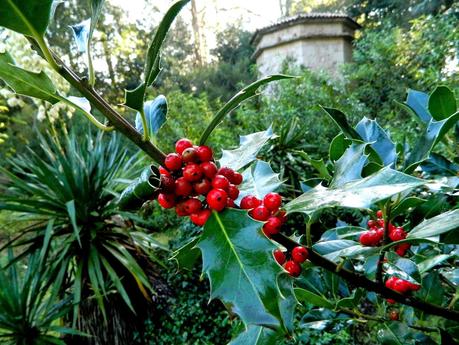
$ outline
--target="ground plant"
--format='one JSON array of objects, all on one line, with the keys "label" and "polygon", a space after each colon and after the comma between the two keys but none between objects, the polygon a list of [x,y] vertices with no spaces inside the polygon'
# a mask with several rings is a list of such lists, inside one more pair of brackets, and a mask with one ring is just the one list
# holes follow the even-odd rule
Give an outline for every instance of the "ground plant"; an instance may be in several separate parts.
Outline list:
[{"label": "ground plant", "polygon": [[[284,157],[276,157],[276,165],[262,159],[266,146],[302,140],[295,125],[278,134],[272,127],[253,133],[242,133],[237,147],[217,150],[212,143],[218,127],[243,102],[257,95],[265,84],[294,82],[293,75],[271,75],[246,86],[229,99],[203,127],[198,140],[177,138],[173,152],[162,152],[157,141],[163,125],[168,121],[168,102],[165,95],[155,94],[155,83],[161,71],[161,47],[175,18],[190,0],[175,1],[159,24],[147,49],[142,77],[135,88],[126,91],[123,107],[112,104],[95,89],[96,79],[91,52],[94,33],[104,8],[104,0],[88,0],[91,18],[73,26],[75,40],[85,56],[87,75],[80,75],[67,66],[47,43],[46,33],[58,0],[0,0],[0,26],[24,35],[32,47],[48,64],[39,74],[20,67],[9,52],[0,53],[0,79],[16,93],[54,104],[63,103],[75,110],[75,116],[85,117],[98,133],[79,143],[72,133],[39,134],[41,150],[9,159],[8,168],[0,168],[8,182],[0,198],[0,208],[29,225],[0,246],[7,255],[2,267],[0,287],[10,284],[14,289],[0,289],[0,338],[11,344],[127,344],[145,334],[141,324],[168,291],[157,270],[168,269],[162,258],[168,255],[180,269],[195,270],[202,262],[202,274],[208,279],[210,300],[220,300],[239,327],[229,344],[265,344],[294,343],[303,328],[325,332],[342,330],[344,326],[371,325],[376,329],[375,341],[382,344],[453,344],[459,341],[459,304],[457,254],[459,222],[458,165],[459,115],[455,92],[441,84],[428,91],[408,90],[406,100],[397,100],[399,109],[418,120],[420,129],[410,145],[394,142],[378,121],[365,117],[358,121],[338,109],[339,105],[322,104],[319,109],[336,128],[337,135],[321,149],[327,155],[321,159],[313,158],[300,147],[283,145]],[[192,225],[187,242],[173,252],[156,240],[148,226],[149,207],[158,212],[174,212]],[[308,167],[303,177],[298,169],[287,181],[276,169],[285,166],[278,161],[301,157]],[[48,75],[51,71],[63,77],[71,85],[68,95],[58,89]],[[125,150],[120,135],[136,147],[137,155]],[[447,148],[440,154],[434,151],[440,142]],[[135,122],[130,120],[125,114],[135,113]],[[19,263],[27,269],[17,273]]]}]

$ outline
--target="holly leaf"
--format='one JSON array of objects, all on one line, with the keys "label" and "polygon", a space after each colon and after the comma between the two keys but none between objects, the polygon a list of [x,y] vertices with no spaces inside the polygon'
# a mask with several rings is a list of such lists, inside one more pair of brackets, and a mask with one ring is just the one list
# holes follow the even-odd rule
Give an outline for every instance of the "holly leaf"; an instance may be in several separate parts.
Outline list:
[{"label": "holly leaf", "polygon": [[312,246],[315,251],[331,261],[338,261],[340,258],[345,257],[350,258],[365,254],[366,255],[370,255],[377,251],[378,249],[374,247],[365,247],[359,244],[358,242],[350,240],[330,240],[332,241],[318,242]]},{"label": "holly leaf", "polygon": [[457,106],[455,96],[453,92],[449,88],[445,86],[437,86],[434,90],[429,97],[428,102],[428,108],[430,113],[435,120],[440,121],[445,119],[449,117],[454,114],[457,110]]},{"label": "holly leaf", "polygon": [[[156,133],[157,134],[162,125],[166,122],[166,118],[168,110],[168,105],[165,96],[160,95],[152,101],[148,101],[144,103],[144,111],[148,126],[149,133],[149,137],[153,137]],[[136,130],[143,134],[143,129],[141,117],[140,113],[137,113],[135,123]]]},{"label": "holly leaf", "polygon": [[281,340],[282,334],[266,327],[256,326],[251,325],[242,333],[236,338],[229,343],[229,345],[277,345]]},{"label": "holly leaf", "polygon": [[452,162],[443,156],[437,153],[431,152],[429,158],[423,162],[422,161],[421,167],[423,171],[431,175],[454,176],[458,174],[459,170],[459,165]]},{"label": "holly leaf", "polygon": [[389,136],[379,124],[375,120],[371,120],[365,117],[356,125],[355,129],[362,139],[367,143],[374,149],[381,159],[384,166],[389,166],[394,167],[397,159],[397,155],[396,148],[395,144],[391,141]]},{"label": "holly leaf", "polygon": [[201,255],[200,250],[195,246],[198,242],[198,238],[195,238],[180,248],[176,250],[170,260],[176,260],[177,263],[180,269],[184,269],[191,270],[194,266],[194,265]]},{"label": "holly leaf", "polygon": [[412,173],[418,165],[429,157],[431,151],[435,146],[444,136],[459,120],[459,111],[450,116],[440,121],[438,121],[431,119],[427,125],[423,133],[406,159],[404,172]]},{"label": "holly leaf", "polygon": [[87,50],[89,39],[91,23],[91,19],[87,19],[80,23],[75,25],[72,25],[71,28],[73,32],[76,45],[77,45],[77,50],[80,52],[86,52]]},{"label": "holly leaf", "polygon": [[439,235],[444,233],[455,229],[459,227],[459,209],[455,209],[441,214],[435,217],[425,220],[412,229],[407,235],[407,239],[423,238],[427,238]]},{"label": "holly leaf", "polygon": [[314,305],[312,306],[321,307],[331,309],[335,308],[333,303],[323,297],[308,290],[303,289],[299,288],[294,289],[296,297],[300,303],[308,303]]},{"label": "holly leaf", "polygon": [[417,264],[420,274],[422,274],[428,271],[434,267],[447,260],[455,256],[452,254],[440,254],[429,258],[420,262]]},{"label": "holly leaf", "polygon": [[361,179],[362,170],[368,158],[364,153],[367,144],[360,144],[352,143],[345,151],[343,155],[335,162],[335,171],[333,179],[330,186],[333,188],[339,187],[351,181]]},{"label": "holly leaf", "polygon": [[7,53],[0,53],[0,79],[1,79],[18,94],[41,99],[54,104],[61,100],[61,97],[58,93],[51,79],[43,72],[37,73],[25,70],[16,66],[11,56]]},{"label": "holly leaf", "polygon": [[47,29],[52,10],[53,0],[0,0],[0,26],[4,27],[25,35],[35,37],[43,37],[43,36]]},{"label": "holly leaf", "polygon": [[240,136],[240,146],[233,150],[222,150],[222,156],[219,161],[220,166],[230,167],[232,169],[236,171],[246,166],[255,160],[257,155],[262,148],[271,138],[276,137],[274,136],[271,126],[265,131],[258,132],[243,136]]},{"label": "holly leaf", "polygon": [[444,296],[444,290],[440,281],[439,271],[431,271],[427,276],[423,278],[422,284],[422,288],[418,291],[417,296],[422,300],[426,302],[435,304],[440,305],[445,301]]},{"label": "holly leaf", "polygon": [[336,136],[335,136],[330,144],[329,151],[329,157],[331,161],[335,161],[339,159],[344,153],[347,148],[351,145],[352,141],[352,140],[346,138],[346,136],[342,133],[340,133]]},{"label": "holly leaf", "polygon": [[242,173],[243,177],[243,181],[239,188],[240,193],[236,203],[239,205],[241,199],[247,195],[253,195],[262,200],[265,195],[278,189],[283,184],[279,179],[279,174],[274,173],[269,164],[263,161],[257,160],[254,164],[249,167]]},{"label": "holly leaf", "polygon": [[432,118],[431,114],[429,113],[428,106],[429,97],[426,93],[410,89],[409,89],[407,94],[407,98],[404,104],[416,115],[417,115],[420,120],[425,123],[429,123]]},{"label": "holly leaf", "polygon": [[278,282],[278,276],[284,271],[274,260],[272,251],[277,248],[261,231],[262,224],[250,218],[245,210],[227,209],[221,213],[214,212],[207,222],[197,246],[201,250],[203,258],[203,270],[209,277],[211,288],[211,299],[218,298],[234,313],[238,314],[246,325],[255,325],[286,329],[284,305],[286,299],[293,298],[285,294],[289,291],[281,291]]},{"label": "holly leaf", "polygon": [[288,213],[299,212],[311,214],[321,209],[330,207],[369,208],[376,202],[381,201],[399,193],[401,193],[422,185],[427,183],[420,179],[416,178],[386,167],[367,177],[357,181],[348,182],[339,188],[327,188],[322,186],[318,186],[303,194],[284,206]]}]

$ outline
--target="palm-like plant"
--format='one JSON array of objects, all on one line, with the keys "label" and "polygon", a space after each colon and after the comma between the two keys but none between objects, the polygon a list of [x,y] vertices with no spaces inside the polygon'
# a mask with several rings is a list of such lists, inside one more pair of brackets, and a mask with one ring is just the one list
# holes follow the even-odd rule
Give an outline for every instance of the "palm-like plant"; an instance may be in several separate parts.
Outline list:
[{"label": "palm-like plant", "polygon": [[74,308],[73,321],[82,330],[78,306],[80,302],[94,296],[105,319],[105,302],[110,299],[110,294],[115,293],[122,298],[129,309],[134,311],[131,295],[140,293],[148,297],[153,288],[140,262],[148,263],[150,258],[146,254],[155,242],[144,233],[131,232],[125,221],[116,215],[115,200],[122,185],[138,174],[139,161],[138,157],[129,157],[117,136],[113,136],[108,140],[101,134],[94,138],[78,139],[74,134],[58,141],[40,138],[42,151],[40,155],[33,152],[13,159],[9,162],[12,167],[11,171],[2,170],[11,181],[6,194],[0,197],[0,209],[15,211],[19,217],[32,222],[31,227],[13,239],[12,244],[23,248],[19,259],[33,253],[49,243],[49,247],[46,252],[46,258],[64,272],[63,282],[60,288],[61,293],[72,290]]},{"label": "palm-like plant", "polygon": [[[60,336],[66,334],[81,334],[77,331],[61,326],[62,319],[72,308],[71,298],[60,298],[57,287],[62,283],[63,271],[57,271],[55,265],[48,266],[44,265],[43,256],[38,252],[28,257],[24,273],[19,269],[17,261],[9,265],[7,269],[0,270],[0,342],[4,344],[25,345],[65,344]],[[9,256],[12,260],[12,252],[10,248]]]}]

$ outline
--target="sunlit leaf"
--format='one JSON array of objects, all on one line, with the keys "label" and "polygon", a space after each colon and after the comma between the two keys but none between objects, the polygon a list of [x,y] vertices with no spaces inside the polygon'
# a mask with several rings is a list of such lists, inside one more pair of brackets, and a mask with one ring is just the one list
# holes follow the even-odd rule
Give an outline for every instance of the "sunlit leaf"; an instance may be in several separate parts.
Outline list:
[{"label": "sunlit leaf", "polygon": [[412,229],[409,233],[407,237],[408,239],[413,238],[427,238],[435,236],[450,231],[459,227],[459,209],[455,209],[441,214],[435,217],[425,220]]},{"label": "sunlit leaf", "polygon": [[76,45],[79,52],[86,52],[88,44],[90,30],[91,22],[91,21],[92,20],[88,19],[78,24],[74,25],[71,26],[73,32]]},{"label": "sunlit leaf", "polygon": [[420,120],[425,123],[428,123],[432,118],[431,114],[429,113],[428,106],[429,95],[423,92],[418,91],[409,89],[407,94],[407,98],[404,104],[409,107]]},{"label": "sunlit leaf", "polygon": [[313,245],[313,250],[320,254],[329,260],[336,261],[342,257],[346,257],[351,258],[360,255],[370,255],[376,252],[378,248],[371,247],[367,247],[361,246],[358,242],[349,240],[332,240],[330,241],[319,242]]},{"label": "sunlit leaf", "polygon": [[[153,137],[156,133],[157,134],[162,125],[166,122],[166,118],[168,109],[167,99],[161,94],[152,101],[148,101],[144,103],[144,111],[148,126],[149,132],[149,137]],[[143,128],[140,113],[137,113],[135,123],[136,130],[143,134]]]},{"label": "sunlit leaf", "polygon": [[256,326],[250,325],[244,332],[240,334],[228,344],[230,345],[277,345],[282,338],[282,334],[271,329],[264,327],[260,326]]},{"label": "sunlit leaf", "polygon": [[349,182],[363,178],[362,177],[362,171],[365,164],[367,162],[368,156],[364,154],[365,149],[368,144],[358,144],[353,143],[346,150],[340,158],[335,163],[335,170],[332,182],[331,181],[330,187],[333,188],[340,187]]}]

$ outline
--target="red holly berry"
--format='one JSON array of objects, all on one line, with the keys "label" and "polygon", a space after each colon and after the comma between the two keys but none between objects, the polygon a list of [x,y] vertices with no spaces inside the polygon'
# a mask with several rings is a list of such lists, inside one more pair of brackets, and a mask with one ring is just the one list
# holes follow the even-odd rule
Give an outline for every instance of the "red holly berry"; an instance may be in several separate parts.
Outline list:
[{"label": "red holly berry", "polygon": [[204,178],[204,179],[193,184],[193,188],[196,193],[202,195],[206,195],[211,189],[212,188],[211,183],[210,181]]},{"label": "red holly berry", "polygon": [[393,310],[391,310],[389,314],[389,316],[390,320],[395,321],[397,321],[399,318],[399,313],[397,311]]},{"label": "red holly berry", "polygon": [[175,195],[173,194],[168,194],[160,193],[158,196],[158,202],[162,207],[167,209],[171,208],[175,206]]},{"label": "red holly berry", "polygon": [[159,166],[159,173],[162,175],[170,176],[171,175],[169,171],[163,167],[161,166]]},{"label": "red holly berry", "polygon": [[282,198],[279,194],[275,193],[269,193],[264,197],[263,201],[263,205],[271,211],[276,211],[281,206],[282,202]]},{"label": "red holly berry", "polygon": [[275,249],[273,253],[274,257],[278,264],[282,265],[284,264],[286,260],[286,256],[284,252],[279,249]]},{"label": "red holly berry", "polygon": [[253,209],[258,206],[261,205],[261,200],[260,200],[254,196],[250,195],[246,196],[241,199],[240,208],[243,209]]},{"label": "red holly berry", "polygon": [[201,180],[203,173],[201,168],[199,164],[193,163],[189,163],[183,170],[183,176],[187,181],[191,182],[195,182]]},{"label": "red holly berry", "polygon": [[296,246],[298,247],[293,248],[291,255],[292,259],[293,260],[298,263],[303,263],[308,257],[308,251],[305,247],[301,246]]},{"label": "red holly berry", "polygon": [[202,145],[204,146],[200,146],[196,149],[198,156],[198,157],[201,162],[205,162],[210,161],[213,159],[213,154],[212,149],[208,146]]},{"label": "red holly berry", "polygon": [[190,214],[197,213],[202,208],[202,204],[200,200],[195,198],[190,198],[184,202],[184,207],[187,213]]},{"label": "red holly berry", "polygon": [[372,228],[377,226],[377,224],[376,220],[368,220],[367,225],[369,228]]},{"label": "red holly berry", "polygon": [[232,181],[234,177],[235,172],[234,171],[234,170],[228,167],[222,167],[218,170],[217,174],[225,176],[229,181]]},{"label": "red holly berry", "polygon": [[383,219],[378,219],[377,221],[377,225],[380,227],[384,227],[385,225],[385,223]]},{"label": "red holly berry", "polygon": [[389,236],[392,241],[398,241],[406,238],[406,234],[402,227],[396,227],[394,230],[389,233]]},{"label": "red holly berry", "polygon": [[212,179],[217,173],[217,166],[212,162],[203,162],[205,163],[201,163],[200,166],[204,174],[207,178]]},{"label": "red holly berry", "polygon": [[411,287],[409,282],[402,279],[398,279],[394,282],[393,286],[393,290],[403,294],[409,291],[410,291],[410,287]]},{"label": "red holly berry", "polygon": [[193,146],[192,142],[189,139],[183,138],[177,141],[175,145],[175,149],[178,154],[182,154],[184,150]]},{"label": "red holly berry", "polygon": [[219,174],[215,176],[212,181],[212,187],[217,189],[221,189],[227,191],[229,187],[230,183],[228,179],[224,176]]},{"label": "red holly berry", "polygon": [[212,189],[207,195],[206,199],[208,204],[210,208],[215,210],[219,212],[223,210],[227,203],[228,194],[223,190],[221,189]]},{"label": "red holly berry", "polygon": [[227,203],[226,207],[233,208],[237,207],[236,206],[234,200],[232,198],[228,197],[227,202]]},{"label": "red holly berry", "polygon": [[207,209],[204,209],[196,213],[194,213],[190,215],[190,219],[195,225],[200,226],[204,226],[211,214],[211,210]]},{"label": "red holly berry", "polygon": [[182,153],[182,158],[183,162],[187,163],[196,162],[198,161],[198,155],[196,149],[193,147],[188,147],[190,148],[186,148]]},{"label": "red holly berry", "polygon": [[409,243],[403,243],[399,245],[398,244],[395,248],[395,252],[400,256],[404,256],[405,255],[407,251],[411,246]]},{"label": "red holly berry", "polygon": [[175,182],[175,194],[181,196],[189,196],[191,193],[193,189],[191,184],[183,177],[179,177]]},{"label": "red holly berry", "polygon": [[389,277],[385,283],[385,286],[390,289],[394,289],[394,285],[398,278],[396,277],[390,277],[390,279]]},{"label": "red holly berry", "polygon": [[243,179],[243,178],[242,174],[238,173],[239,172],[234,172],[233,178],[229,181],[232,183],[236,185],[240,185],[242,183]]},{"label": "red holly berry", "polygon": [[239,194],[239,190],[235,185],[231,184],[230,184],[228,188],[228,194],[230,198],[234,200],[238,198]]},{"label": "red holly berry", "polygon": [[174,171],[179,170],[182,166],[182,159],[178,154],[174,153],[171,153],[167,155],[165,159],[165,166],[170,170]]},{"label": "red holly berry", "polygon": [[373,246],[377,245],[380,239],[376,231],[371,230],[369,231],[363,232],[360,236],[359,240],[362,245],[369,246]]},{"label": "red holly berry", "polygon": [[173,193],[175,189],[175,182],[174,178],[169,175],[160,174],[160,189],[166,193]]},{"label": "red holly berry", "polygon": [[261,221],[266,221],[270,217],[270,213],[268,209],[265,206],[261,205],[256,207],[251,211],[250,210],[250,215],[255,219]]},{"label": "red holly berry", "polygon": [[378,210],[376,213],[377,218],[382,219],[383,218],[383,214],[382,210]]},{"label": "red holly berry", "polygon": [[279,218],[272,216],[268,218],[266,223],[263,226],[263,232],[264,232],[266,236],[270,237],[271,235],[279,233],[281,229],[282,223]]},{"label": "red holly berry", "polygon": [[391,299],[387,299],[387,302],[390,304],[394,304],[397,302],[395,300]]},{"label": "red holly berry", "polygon": [[301,271],[301,267],[299,264],[292,260],[288,260],[284,265],[285,270],[293,277],[297,277],[300,275]]},{"label": "red holly berry", "polygon": [[183,202],[178,203],[175,208],[176,214],[181,217],[189,215],[185,207],[185,202],[181,201]]}]

